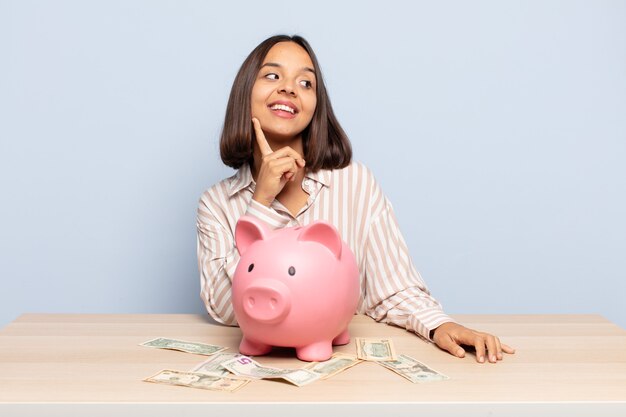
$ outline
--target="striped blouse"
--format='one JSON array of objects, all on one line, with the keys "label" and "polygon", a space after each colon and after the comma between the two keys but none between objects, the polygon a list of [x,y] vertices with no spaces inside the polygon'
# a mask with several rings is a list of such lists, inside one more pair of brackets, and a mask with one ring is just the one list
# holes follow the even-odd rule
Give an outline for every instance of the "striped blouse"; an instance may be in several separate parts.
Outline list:
[{"label": "striped blouse", "polygon": [[231,301],[231,282],[239,257],[234,238],[236,222],[243,215],[250,215],[262,220],[272,229],[295,226],[304,226],[318,220],[330,222],[338,229],[342,238],[354,253],[359,269],[361,292],[357,313],[368,315],[377,321],[401,326],[429,340],[430,331],[444,323],[454,321],[442,311],[441,305],[433,298],[413,264],[390,203],[383,193],[370,170],[360,163],[353,161],[347,168],[306,173],[301,186],[309,196],[307,203],[295,217],[276,199],[269,208],[252,199],[256,184],[247,163],[232,176],[214,185],[201,195],[197,216],[197,249],[201,286],[201,297],[209,313],[217,322],[229,325],[237,325]]}]

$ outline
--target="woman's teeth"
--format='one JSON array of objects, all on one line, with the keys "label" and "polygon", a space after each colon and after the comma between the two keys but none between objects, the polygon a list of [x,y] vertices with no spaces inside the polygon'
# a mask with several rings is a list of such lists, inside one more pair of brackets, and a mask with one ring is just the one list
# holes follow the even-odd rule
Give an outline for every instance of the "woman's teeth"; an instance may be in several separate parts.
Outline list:
[{"label": "woman's teeth", "polygon": [[275,104],[270,107],[271,110],[280,110],[290,112],[291,114],[295,114],[295,110],[288,106],[280,104]]}]

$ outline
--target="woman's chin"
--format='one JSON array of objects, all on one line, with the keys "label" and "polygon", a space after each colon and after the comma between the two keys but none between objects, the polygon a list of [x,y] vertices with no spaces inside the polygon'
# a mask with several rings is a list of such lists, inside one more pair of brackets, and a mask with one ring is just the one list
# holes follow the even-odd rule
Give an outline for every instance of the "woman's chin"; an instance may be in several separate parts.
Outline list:
[{"label": "woman's chin", "polygon": [[263,129],[267,139],[276,142],[288,142],[300,138],[302,131],[296,131],[288,129],[267,129]]}]

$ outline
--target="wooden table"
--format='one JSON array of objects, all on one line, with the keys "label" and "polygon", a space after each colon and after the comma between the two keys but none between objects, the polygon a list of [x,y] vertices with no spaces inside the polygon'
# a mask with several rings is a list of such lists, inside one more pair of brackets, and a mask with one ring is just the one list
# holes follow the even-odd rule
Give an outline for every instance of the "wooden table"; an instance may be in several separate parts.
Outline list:
[{"label": "wooden table", "polygon": [[[213,324],[205,316],[178,314],[156,315],[24,314],[0,331],[0,416],[42,415],[49,416],[135,414],[155,416],[168,415],[186,416],[293,415],[300,416],[339,415],[359,416],[446,415],[572,415],[626,416],[626,331],[598,315],[459,315],[454,317],[467,326],[499,335],[502,341],[515,347],[518,351],[496,364],[478,364],[472,354],[459,360],[400,328],[378,323],[365,316],[355,316],[350,326],[352,336],[393,338],[398,352],[414,357],[449,376],[449,380],[415,385],[374,363],[362,363],[330,379],[299,388],[286,383],[266,380],[254,381],[234,394],[148,383],[141,380],[163,369],[188,370],[208,357],[173,351],[142,347],[138,344],[158,336],[217,344],[236,350],[241,336],[240,329]],[[258,359],[263,365],[298,368],[304,364],[295,358],[294,350],[282,348]],[[354,342],[334,350],[356,353]]]}]

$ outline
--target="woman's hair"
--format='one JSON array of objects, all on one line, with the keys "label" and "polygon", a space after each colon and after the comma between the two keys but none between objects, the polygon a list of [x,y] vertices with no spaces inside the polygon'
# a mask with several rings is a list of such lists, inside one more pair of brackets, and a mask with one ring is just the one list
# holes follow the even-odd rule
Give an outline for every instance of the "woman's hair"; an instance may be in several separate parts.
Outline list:
[{"label": "woman's hair", "polygon": [[321,169],[334,169],[346,167],[351,161],[352,149],[348,138],[335,116],[329,99],[316,56],[307,41],[299,36],[277,35],[269,38],[258,45],[245,60],[238,72],[233,83],[226,111],[225,119],[220,141],[220,153],[223,163],[238,170],[242,165],[253,161],[253,140],[256,140],[251,120],[251,92],[259,71],[268,52],[278,42],[294,42],[306,50],[311,59],[315,71],[317,104],[311,122],[302,133],[304,156],[308,169],[315,172]]}]

